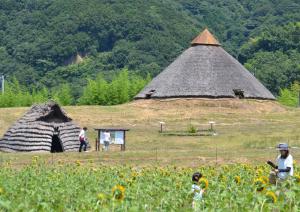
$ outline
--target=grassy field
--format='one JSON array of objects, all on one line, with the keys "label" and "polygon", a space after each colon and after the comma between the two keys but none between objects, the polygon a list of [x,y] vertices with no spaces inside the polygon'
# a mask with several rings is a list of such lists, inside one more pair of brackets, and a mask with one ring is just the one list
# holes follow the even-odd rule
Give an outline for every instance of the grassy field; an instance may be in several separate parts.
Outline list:
[{"label": "grassy field", "polygon": [[[93,149],[87,153],[38,154],[34,153],[10,154],[0,153],[0,163],[9,162],[16,165],[22,165],[30,162],[33,155],[39,155],[50,163],[61,161],[68,163],[77,160],[84,162],[91,160],[100,163],[145,165],[150,164],[188,166],[197,166],[201,164],[230,163],[238,162],[259,163],[268,159],[274,159],[278,153],[274,147],[278,142],[285,141],[294,147],[291,152],[296,159],[300,159],[300,151],[296,148],[300,147],[300,129],[299,109],[284,108],[275,102],[271,102],[251,100],[208,100],[183,99],[179,100],[157,100],[137,101],[122,105],[114,106],[85,106],[63,107],[69,116],[80,126],[87,126],[89,129],[88,136]],[[96,134],[93,129],[99,127],[123,127],[131,129],[127,135],[126,152],[120,152],[118,147],[113,148],[111,152],[106,153],[93,151]],[[217,136],[168,136],[159,134],[159,121],[165,121],[164,131],[186,131],[191,124],[201,130],[209,129],[208,121],[216,121]],[[5,108],[0,110],[0,136],[4,133],[12,124],[26,112],[29,108]]]}]

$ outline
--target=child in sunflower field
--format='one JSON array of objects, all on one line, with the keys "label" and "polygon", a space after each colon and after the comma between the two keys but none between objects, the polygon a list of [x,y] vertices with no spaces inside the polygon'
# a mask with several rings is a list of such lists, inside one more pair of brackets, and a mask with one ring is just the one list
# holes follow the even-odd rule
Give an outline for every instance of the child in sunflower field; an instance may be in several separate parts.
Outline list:
[{"label": "child in sunflower field", "polygon": [[202,178],[202,174],[199,172],[195,172],[192,177],[192,181],[193,183],[192,188],[192,192],[194,196],[193,197],[192,208],[195,210],[199,210],[201,208],[201,204],[203,197],[203,195],[205,191],[205,189],[202,189],[200,185],[199,184],[200,179]]}]

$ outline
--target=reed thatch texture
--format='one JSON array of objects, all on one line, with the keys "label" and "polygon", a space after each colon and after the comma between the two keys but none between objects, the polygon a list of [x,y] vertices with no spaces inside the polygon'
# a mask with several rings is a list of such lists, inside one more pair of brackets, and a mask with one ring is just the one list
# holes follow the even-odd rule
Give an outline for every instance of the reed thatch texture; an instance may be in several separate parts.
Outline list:
[{"label": "reed thatch texture", "polygon": [[270,91],[263,86],[248,70],[222,48],[216,39],[206,30],[192,42],[192,46],[186,50],[172,63],[162,72],[149,83],[134,99],[157,98],[183,98],[187,97],[220,98],[235,98],[237,97],[259,99],[265,99],[274,100],[275,98]]},{"label": "reed thatch texture", "polygon": [[78,151],[80,143],[78,139],[80,128],[73,122],[71,118],[67,116],[65,112],[61,109],[57,103],[51,101],[47,103],[39,105],[35,105],[19,120],[5,133],[3,138],[0,141],[0,151],[9,152],[16,152],[20,151],[25,152],[31,151],[50,152],[52,143],[52,136],[57,133],[62,145],[63,151]]}]

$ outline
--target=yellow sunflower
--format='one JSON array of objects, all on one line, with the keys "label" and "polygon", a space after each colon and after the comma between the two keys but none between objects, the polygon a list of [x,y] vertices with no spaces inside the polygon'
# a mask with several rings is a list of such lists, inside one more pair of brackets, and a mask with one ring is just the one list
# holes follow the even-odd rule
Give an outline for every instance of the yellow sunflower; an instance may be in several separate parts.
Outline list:
[{"label": "yellow sunflower", "polygon": [[34,156],[33,155],[32,160],[38,160],[39,158],[39,156]]},{"label": "yellow sunflower", "polygon": [[260,167],[259,169],[256,170],[256,175],[258,176],[262,175],[263,171]]},{"label": "yellow sunflower", "polygon": [[139,175],[139,173],[135,171],[131,173],[131,176],[134,181]]},{"label": "yellow sunflower", "polygon": [[208,180],[206,178],[202,178],[199,180],[199,184],[202,189],[207,189],[209,184]]},{"label": "yellow sunflower", "polygon": [[113,187],[112,192],[114,199],[121,201],[125,198],[125,187],[124,187],[120,185],[117,185]]},{"label": "yellow sunflower", "polygon": [[227,177],[221,173],[218,177],[220,181],[221,180],[223,182],[227,181]]},{"label": "yellow sunflower", "polygon": [[80,160],[78,160],[75,162],[77,166],[80,166],[81,164]]},{"label": "yellow sunflower", "polygon": [[255,188],[256,186],[256,191],[257,191],[261,192],[265,190],[265,183],[264,182],[261,178],[257,178],[254,182]]},{"label": "yellow sunflower", "polygon": [[268,200],[268,202],[276,203],[277,202],[277,198],[276,194],[272,191],[268,191],[267,193],[266,191],[266,196]]},{"label": "yellow sunflower", "polygon": [[265,183],[263,184],[267,184],[269,181],[268,177],[264,176],[261,176],[260,179]]},{"label": "yellow sunflower", "polygon": [[235,176],[234,181],[238,184],[242,183],[241,182],[241,177],[239,176]]}]

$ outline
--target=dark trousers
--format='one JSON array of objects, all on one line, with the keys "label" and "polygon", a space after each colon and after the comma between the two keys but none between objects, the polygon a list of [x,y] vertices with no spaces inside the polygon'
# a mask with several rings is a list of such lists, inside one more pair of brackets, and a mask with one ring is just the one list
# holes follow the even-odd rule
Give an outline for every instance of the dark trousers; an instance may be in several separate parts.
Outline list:
[{"label": "dark trousers", "polygon": [[87,144],[86,141],[80,141],[80,145],[79,152],[83,151],[82,150],[83,145],[84,146],[84,150],[85,152],[87,148]]},{"label": "dark trousers", "polygon": [[108,151],[109,147],[109,143],[110,145],[109,141],[104,141],[104,150],[107,151]]}]

